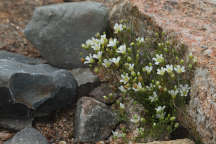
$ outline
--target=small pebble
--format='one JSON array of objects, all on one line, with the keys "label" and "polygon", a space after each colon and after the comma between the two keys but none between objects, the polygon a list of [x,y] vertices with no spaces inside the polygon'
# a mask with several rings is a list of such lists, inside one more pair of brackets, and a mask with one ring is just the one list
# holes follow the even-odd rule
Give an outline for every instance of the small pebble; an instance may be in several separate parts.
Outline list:
[{"label": "small pebble", "polygon": [[64,141],[60,141],[59,144],[66,144],[66,142]]}]

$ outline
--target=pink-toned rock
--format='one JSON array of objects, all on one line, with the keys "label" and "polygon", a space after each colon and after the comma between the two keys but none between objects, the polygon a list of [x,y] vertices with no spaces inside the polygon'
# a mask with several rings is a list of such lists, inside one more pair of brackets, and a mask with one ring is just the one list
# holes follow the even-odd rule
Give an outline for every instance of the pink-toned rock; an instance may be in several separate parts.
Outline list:
[{"label": "pink-toned rock", "polygon": [[190,102],[186,107],[184,111],[179,113],[179,119],[185,127],[189,129],[192,135],[206,144],[215,144],[216,140],[216,6],[214,0],[139,0],[119,0],[120,2],[113,7],[110,13],[110,20],[111,25],[123,18],[132,18],[135,32],[141,35],[162,31],[170,35],[175,36],[178,42],[183,44],[188,47],[188,51],[193,53],[198,59],[198,65],[193,79]]},{"label": "pink-toned rock", "polygon": [[7,140],[13,136],[13,134],[5,131],[1,131],[3,132],[0,132],[0,141],[3,140],[3,141]]},{"label": "pink-toned rock", "polygon": [[146,143],[147,144],[196,144],[194,142],[188,139],[179,139],[179,140],[165,141],[158,141]]}]

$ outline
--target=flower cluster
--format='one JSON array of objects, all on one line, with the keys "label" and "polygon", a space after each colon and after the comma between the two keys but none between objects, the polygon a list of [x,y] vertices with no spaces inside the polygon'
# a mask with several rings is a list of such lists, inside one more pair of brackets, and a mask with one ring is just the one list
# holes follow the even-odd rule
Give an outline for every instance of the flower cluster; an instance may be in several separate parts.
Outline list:
[{"label": "flower cluster", "polygon": [[[106,74],[110,76],[110,79],[114,86],[121,92],[123,96],[131,96],[136,101],[141,102],[147,110],[145,112],[150,119],[148,121],[154,128],[158,125],[172,125],[168,127],[175,128],[177,124],[174,118],[176,114],[176,105],[181,102],[184,104],[186,102],[186,98],[189,94],[190,90],[190,79],[193,73],[193,66],[196,60],[190,53],[187,59],[184,56],[184,48],[178,48],[175,44],[164,38],[159,39],[157,33],[155,36],[158,41],[158,45],[155,45],[155,40],[152,38],[137,37],[133,38],[128,30],[127,24],[119,23],[114,24],[114,38],[107,38],[106,34],[101,35],[97,35],[89,40],[87,40],[85,44],[81,45],[84,49],[91,50],[92,53],[85,57],[84,63],[92,65],[92,66],[102,68],[103,72],[107,72]],[[142,122],[140,115],[133,115],[135,116],[129,121],[133,123],[138,123]],[[121,111],[125,109],[124,98],[122,97],[118,107],[122,110]],[[116,137],[122,137],[121,134],[113,132]]]}]

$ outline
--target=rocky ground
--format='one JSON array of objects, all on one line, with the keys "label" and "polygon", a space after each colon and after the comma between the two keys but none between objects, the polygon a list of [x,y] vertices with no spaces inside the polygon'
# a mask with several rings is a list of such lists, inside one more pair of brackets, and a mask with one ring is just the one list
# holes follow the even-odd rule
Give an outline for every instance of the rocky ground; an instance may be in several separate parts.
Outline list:
[{"label": "rocky ground", "polygon": [[[205,0],[198,2],[195,0],[191,1],[181,0],[182,1],[169,0],[153,1],[145,0],[146,4],[141,0],[125,0],[121,3],[111,0],[90,0],[104,3],[108,8],[99,4],[88,4],[88,10],[84,11],[85,15],[98,23],[89,23],[89,19],[85,19],[78,14],[76,18],[70,16],[75,12],[82,12],[84,5],[77,4],[71,9],[67,9],[69,2],[85,1],[83,0],[6,0],[0,2],[0,83],[1,87],[0,104],[0,144],[34,144],[35,140],[42,144],[72,144],[78,141],[93,143],[102,139],[107,139],[97,143],[125,143],[121,141],[115,141],[110,137],[112,130],[116,128],[117,122],[115,119],[115,115],[108,107],[112,102],[106,102],[102,97],[109,94],[112,88],[107,88],[107,83],[100,83],[99,78],[93,74],[90,70],[85,68],[77,69],[81,64],[78,57],[80,50],[76,49],[83,41],[92,36],[97,31],[104,31],[108,23],[112,25],[116,19],[120,19],[132,15],[133,5],[137,6],[140,14],[135,16],[137,24],[137,32],[143,34],[150,22],[151,30],[159,27],[168,33],[172,31],[181,34],[179,41],[192,48],[190,50],[196,54],[200,60],[200,66],[201,70],[196,73],[193,97],[193,101],[189,106],[189,116],[192,120],[183,122],[195,138],[197,133],[205,143],[210,144],[215,144],[215,114],[214,84],[209,82],[214,75],[214,56],[215,32],[213,31],[215,20],[215,2],[212,0]],[[172,135],[174,139],[182,138],[181,140],[165,142],[153,142],[148,144],[194,144],[191,140],[184,138],[188,138],[188,134],[184,128]],[[65,2],[66,6],[53,6],[41,8],[36,10],[35,14],[32,13],[36,7]],[[196,87],[206,91],[206,95],[196,90]],[[20,137],[25,137],[21,143],[17,141]],[[70,47],[71,45],[76,48],[70,53]],[[22,129],[31,125],[38,130],[30,128]],[[69,20],[74,18],[79,24]],[[148,16],[148,22],[147,27],[145,21]],[[62,71],[61,67],[70,69]],[[101,122],[108,120],[105,125]],[[75,53],[72,60],[70,56]],[[128,1],[133,4],[128,6]],[[59,28],[57,23],[64,28]],[[63,41],[58,41],[64,37]],[[180,120],[185,119],[180,116]],[[70,30],[71,34],[66,33]],[[206,68],[203,70],[203,64]],[[119,94],[116,94],[116,100]],[[175,13],[176,17],[172,18]],[[194,122],[192,126],[190,122]],[[198,27],[195,27],[197,22]],[[30,141],[34,143],[27,143]],[[75,102],[79,99],[78,103]]]}]

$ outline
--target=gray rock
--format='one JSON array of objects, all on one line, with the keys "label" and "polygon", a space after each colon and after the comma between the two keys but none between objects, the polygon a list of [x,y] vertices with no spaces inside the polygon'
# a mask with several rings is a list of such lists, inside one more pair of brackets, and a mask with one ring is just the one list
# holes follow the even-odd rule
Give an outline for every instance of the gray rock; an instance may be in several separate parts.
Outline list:
[{"label": "gray rock", "polygon": [[78,86],[84,85],[90,83],[95,83],[99,82],[99,78],[94,74],[93,74],[89,68],[75,68],[77,69],[73,69],[71,72],[76,80],[77,80]]},{"label": "gray rock", "polygon": [[33,128],[26,128],[24,129],[19,132],[10,140],[4,143],[5,144],[48,144],[48,141],[46,139],[40,132]]},{"label": "gray rock", "polygon": [[0,59],[6,59],[16,61],[21,63],[30,64],[40,64],[45,63],[45,61],[41,59],[37,59],[24,56],[16,53],[12,53],[7,51],[1,50],[0,53]]},{"label": "gray rock", "polygon": [[52,5],[40,7],[36,8],[33,15],[32,19],[25,29],[24,33],[28,40],[39,50],[41,55],[51,64],[59,67],[72,68],[84,66],[81,62],[80,57],[81,51],[84,55],[87,55],[87,51],[81,48],[81,44],[93,36],[98,32],[104,32],[108,22],[108,10],[103,4],[95,2],[75,2],[73,3],[69,3]]},{"label": "gray rock", "polygon": [[1,117],[19,117],[23,118],[24,116],[28,117],[31,116],[31,111],[37,112],[48,113],[72,103],[76,102],[76,93],[77,83],[70,72],[65,70],[61,70],[57,69],[45,64],[34,65],[30,65],[17,62],[9,60],[0,60],[0,91],[2,95],[0,97],[0,111]]},{"label": "gray rock", "polygon": [[112,131],[115,127],[118,122],[117,117],[117,115],[110,110],[106,105],[92,98],[88,97],[83,97],[78,101],[75,116],[75,141],[78,142],[95,142],[106,139],[111,133]]},{"label": "gray rock", "polygon": [[[101,85],[97,87],[89,93],[89,96],[94,98],[99,101],[107,104],[113,104],[119,96],[119,94],[113,91],[109,84],[105,83],[101,84]],[[104,96],[107,96],[108,98],[109,99],[105,99]]]},{"label": "gray rock", "polygon": [[76,80],[78,84],[78,95],[81,96],[85,96],[89,94],[89,92],[99,85],[100,82],[98,77],[96,76],[98,75],[93,74],[89,68],[75,68],[77,69],[73,69],[71,72]]},{"label": "gray rock", "polygon": [[34,119],[16,119],[4,118],[0,118],[0,127],[5,129],[16,130],[14,131],[19,131],[27,127],[32,127],[32,120]]}]

